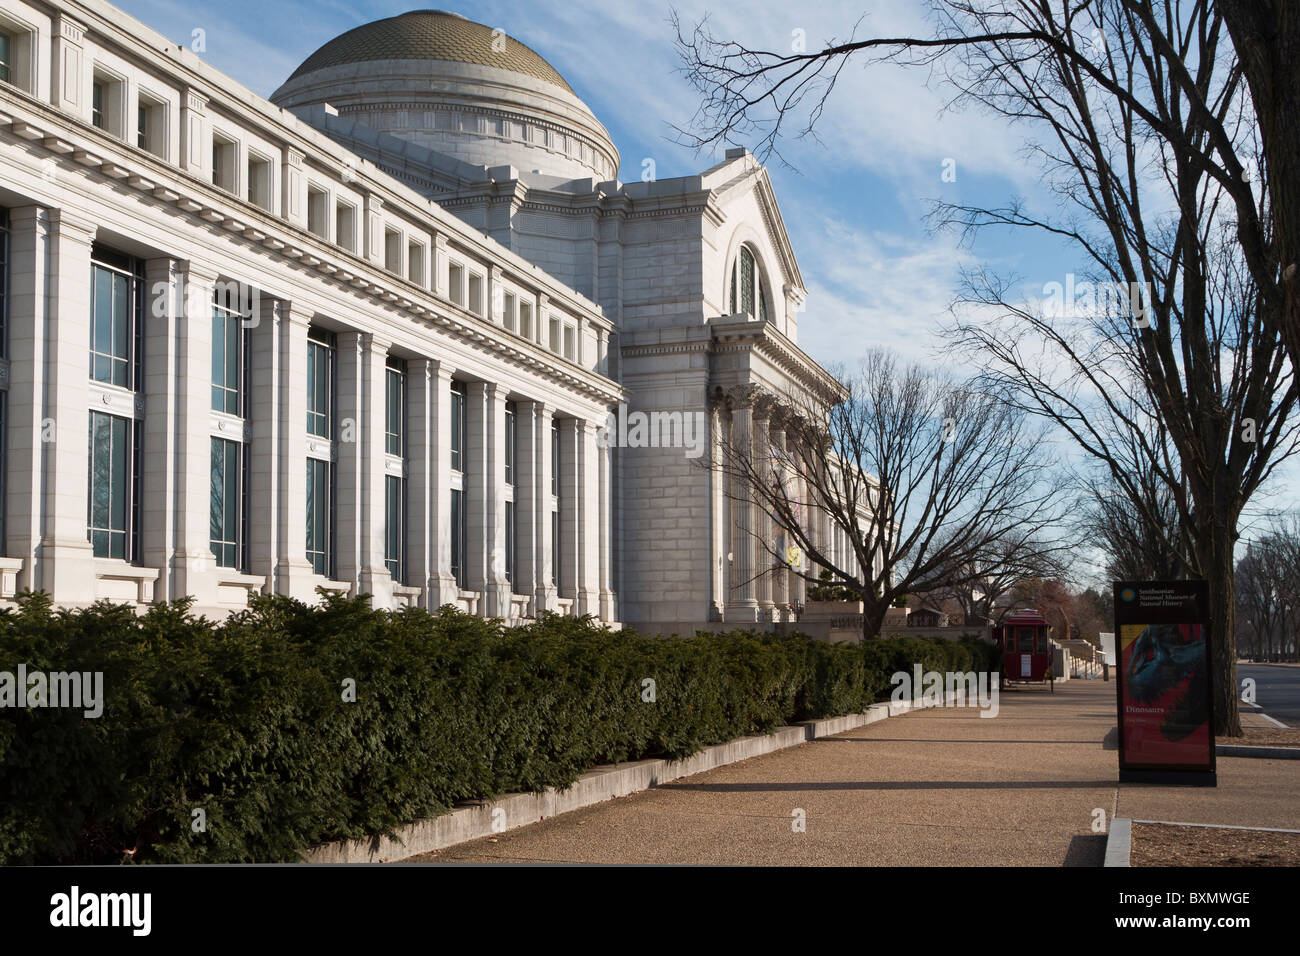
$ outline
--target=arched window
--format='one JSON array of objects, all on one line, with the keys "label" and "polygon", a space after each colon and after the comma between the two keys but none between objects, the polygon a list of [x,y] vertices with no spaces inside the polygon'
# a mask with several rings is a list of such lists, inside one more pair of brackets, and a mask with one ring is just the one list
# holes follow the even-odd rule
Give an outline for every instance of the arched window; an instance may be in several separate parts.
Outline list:
[{"label": "arched window", "polygon": [[749,246],[742,246],[739,254],[733,263],[730,280],[730,314],[746,313],[755,316],[762,322],[768,318],[768,304],[760,267]]}]

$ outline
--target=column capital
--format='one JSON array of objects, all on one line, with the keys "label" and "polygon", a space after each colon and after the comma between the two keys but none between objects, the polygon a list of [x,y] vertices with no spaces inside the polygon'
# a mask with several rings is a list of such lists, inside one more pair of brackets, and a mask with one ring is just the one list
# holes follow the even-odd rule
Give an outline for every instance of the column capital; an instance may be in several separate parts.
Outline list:
[{"label": "column capital", "polygon": [[760,398],[762,391],[759,385],[747,383],[728,387],[723,390],[723,396],[730,407],[734,409],[753,409]]},{"label": "column capital", "polygon": [[58,37],[63,40],[81,46],[84,40],[85,26],[65,13],[57,13],[55,19]]},{"label": "column capital", "polygon": [[48,211],[47,222],[51,234],[56,234],[61,238],[82,242],[89,246],[93,242],[96,236],[98,225],[93,219],[85,217],[61,207],[50,207]]},{"label": "column capital", "polygon": [[183,104],[184,108],[201,115],[205,114],[209,99],[205,94],[191,87],[187,87],[184,91]]},{"label": "column capital", "polygon": [[188,259],[174,260],[174,267],[177,274],[183,276],[186,282],[192,284],[215,285],[220,276],[219,271],[214,267],[207,264]]},{"label": "column capital", "polygon": [[360,334],[362,335],[363,346],[372,351],[381,352],[386,356],[391,350],[394,343],[392,339],[375,332],[365,332]]}]

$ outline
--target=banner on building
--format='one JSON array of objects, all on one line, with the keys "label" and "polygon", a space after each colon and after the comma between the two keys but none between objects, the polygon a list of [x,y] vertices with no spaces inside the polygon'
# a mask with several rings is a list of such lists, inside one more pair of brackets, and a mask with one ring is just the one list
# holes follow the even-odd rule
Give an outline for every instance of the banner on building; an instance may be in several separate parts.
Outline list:
[{"label": "banner on building", "polygon": [[1118,734],[1120,781],[1216,785],[1211,684],[1211,651],[1208,634],[1208,584],[1204,581],[1115,582],[1114,591],[1117,659]]}]

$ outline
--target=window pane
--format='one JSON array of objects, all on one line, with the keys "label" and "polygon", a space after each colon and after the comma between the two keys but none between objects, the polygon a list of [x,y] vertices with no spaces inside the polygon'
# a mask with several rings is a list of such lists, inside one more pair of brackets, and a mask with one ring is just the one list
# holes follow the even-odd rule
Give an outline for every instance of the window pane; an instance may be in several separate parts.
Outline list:
[{"label": "window pane", "polygon": [[404,534],[403,529],[403,480],[395,476],[386,476],[385,486],[386,536],[386,548],[385,559],[391,577],[398,582],[402,581],[403,571]]},{"label": "window pane", "polygon": [[89,424],[89,481],[88,534],[95,557],[127,558],[128,532],[128,515],[131,504],[131,422],[127,419],[92,411]]},{"label": "window pane", "polygon": [[241,453],[240,443],[214,438],[211,441],[211,473],[210,526],[211,548],[220,567],[239,567],[243,527]]},{"label": "window pane", "polygon": [[459,471],[463,470],[462,450],[463,442],[463,429],[465,409],[465,398],[458,385],[453,383],[453,390],[451,394],[451,438],[450,459],[451,469]]},{"label": "window pane", "polygon": [[330,573],[330,462],[313,459],[307,459],[307,485],[306,518],[307,524],[306,545],[307,557],[315,572],[322,575]]},{"label": "window pane", "polygon": [[754,314],[754,258],[747,248],[742,248],[740,260],[741,270],[740,280],[741,302],[741,312],[750,314]]},{"label": "window pane", "polygon": [[451,492],[451,511],[450,515],[451,535],[451,570],[458,587],[464,588],[462,552],[463,544],[462,524],[463,518],[462,498],[463,492],[454,488]]}]

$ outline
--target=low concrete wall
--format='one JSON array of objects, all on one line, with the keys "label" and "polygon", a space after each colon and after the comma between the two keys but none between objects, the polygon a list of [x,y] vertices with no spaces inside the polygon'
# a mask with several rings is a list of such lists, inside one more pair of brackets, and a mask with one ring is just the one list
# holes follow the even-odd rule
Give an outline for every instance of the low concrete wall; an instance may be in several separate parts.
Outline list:
[{"label": "low concrete wall", "polygon": [[556,815],[643,790],[677,779],[816,739],[831,736],[911,711],[915,705],[906,701],[874,704],[864,713],[811,721],[777,729],[772,734],[744,737],[707,748],[690,757],[672,761],[656,759],[596,767],[581,776],[572,786],[562,791],[550,788],[540,793],[515,793],[457,808],[448,813],[400,828],[395,839],[381,836],[331,843],[304,852],[303,863],[376,863],[391,862],[535,823]]}]

